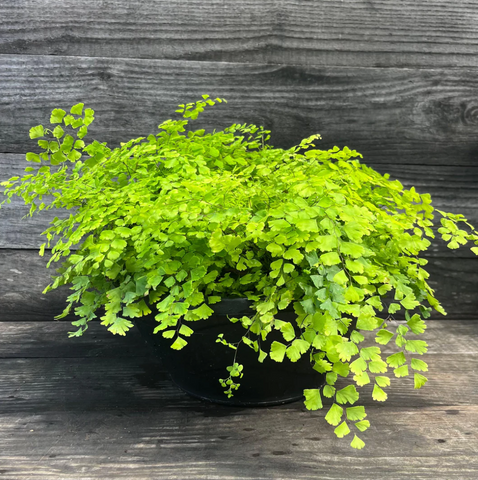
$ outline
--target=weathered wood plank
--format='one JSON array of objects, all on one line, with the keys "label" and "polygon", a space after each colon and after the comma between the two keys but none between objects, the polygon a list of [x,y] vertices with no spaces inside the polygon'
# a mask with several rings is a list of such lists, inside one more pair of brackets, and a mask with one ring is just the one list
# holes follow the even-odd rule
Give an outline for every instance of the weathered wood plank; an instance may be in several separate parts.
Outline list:
[{"label": "weathered wood plank", "polygon": [[170,117],[177,103],[194,100],[205,93],[227,98],[230,103],[205,112],[198,126],[210,129],[224,127],[235,122],[260,124],[273,130],[272,143],[280,147],[290,147],[304,137],[319,132],[324,139],[320,146],[347,145],[363,153],[368,162],[375,165],[380,163],[449,165],[477,165],[476,126],[478,122],[478,70],[473,68],[445,69],[388,69],[238,64],[218,62],[179,62],[163,60],[0,55],[0,153],[25,153],[36,146],[28,138],[28,128],[46,120],[52,108],[59,106],[68,107],[79,101],[84,101],[97,112],[97,121],[92,125],[90,137],[116,145],[127,138],[154,133],[159,122]]},{"label": "weathered wood plank", "polygon": [[[66,297],[71,293],[68,288],[62,287],[43,296],[41,292],[50,282],[50,275],[55,274],[53,265],[49,270],[45,268],[48,260],[46,253],[44,257],[39,257],[36,250],[22,250],[0,249],[0,310],[2,319],[7,321],[50,320],[64,310]],[[430,258],[430,262],[426,267],[431,276],[429,280],[430,284],[450,316],[459,319],[466,319],[475,318],[478,305],[477,287],[478,283],[478,259],[458,258],[439,258]],[[434,318],[442,318],[441,314],[433,314]],[[65,320],[70,320],[74,318],[71,313]]]},{"label": "weathered wood plank", "polygon": [[385,0],[366,1],[352,0],[312,2],[303,0],[245,0],[239,3],[232,0],[190,1],[164,1],[142,0],[140,9],[126,0],[97,1],[89,0],[79,3],[72,0],[41,2],[18,1],[12,2],[2,0],[0,4],[0,17],[4,19],[0,27],[0,53],[11,54],[126,57],[213,61],[348,66],[433,66],[476,66],[478,3],[474,0],[450,2],[439,0],[390,2]]},{"label": "weathered wood plank", "polygon": [[375,440],[368,440],[366,450],[352,452],[346,440],[334,438],[333,430],[320,418],[311,418],[309,413],[278,408],[245,412],[227,411],[221,406],[212,411],[202,404],[193,409],[178,407],[149,410],[125,410],[112,405],[97,413],[72,410],[34,414],[13,413],[1,416],[0,425],[2,429],[0,461],[2,476],[8,480],[119,479],[235,480],[346,479],[372,480],[413,478],[419,480],[474,480],[478,474],[476,416],[478,412],[476,406],[444,408],[440,407],[381,409],[369,409],[369,418],[373,418]]},{"label": "weathered wood plank", "polygon": [[[51,321],[47,322],[5,322],[0,315],[0,335],[1,339],[0,358],[60,358],[112,357],[116,358],[145,356],[145,360],[154,353],[148,347],[136,328],[131,329],[127,337],[112,335],[107,329],[98,322],[92,322],[84,335],[80,337],[68,338],[68,332],[74,329],[66,322]],[[466,322],[462,325],[466,332],[473,331]]]},{"label": "weathered wood plank", "polygon": [[[62,218],[67,218],[69,214],[68,210],[61,211],[47,210],[43,210],[40,215],[29,216],[29,212],[30,208],[26,206],[21,198],[13,197],[10,204],[6,203],[0,206],[0,248],[32,248],[37,249],[47,240],[41,234],[55,217]],[[21,177],[25,175],[24,168],[31,165],[26,161],[23,154],[0,154],[0,182],[4,181],[14,176]],[[0,203],[6,200],[6,197],[2,194],[4,190],[0,185]]]},{"label": "weathered wood plank", "polygon": [[[1,358],[76,358],[101,357],[115,358],[144,356],[146,359],[154,355],[154,350],[146,344],[137,328],[131,329],[126,336],[112,335],[107,329],[98,322],[91,322],[87,331],[82,337],[68,338],[67,334],[71,328],[66,322],[53,322],[40,323],[32,321],[24,322],[9,322],[0,317]],[[432,354],[441,355],[472,355],[478,352],[478,322],[471,320],[442,319],[429,322],[426,332],[421,337],[429,343],[428,355]],[[375,333],[366,332],[367,341],[373,346]],[[383,352],[389,354],[394,352],[393,346],[381,346]]]},{"label": "weathered wood plank", "polygon": [[[52,320],[55,315],[59,315],[64,309],[66,305],[65,300],[71,292],[66,288],[62,287],[46,295],[41,293],[50,282],[50,275],[54,274],[54,269],[46,270],[47,257],[39,257],[38,252],[34,250],[26,250],[20,251],[4,249],[0,249],[0,310],[3,320],[9,320],[27,321],[32,319],[39,320]],[[74,318],[71,314],[67,319],[71,320]]]},{"label": "weathered wood plank", "polygon": [[[160,411],[173,406],[194,407],[204,403],[199,400],[192,401],[190,397],[175,386],[157,361],[141,358],[125,357],[121,359],[100,357],[75,359],[51,358],[27,359],[0,359],[0,388],[2,403],[0,410],[1,414],[10,413],[38,414],[65,410],[93,412],[107,411],[109,406],[120,406],[128,414],[139,408],[143,411]],[[407,408],[461,406],[477,405],[478,395],[476,390],[478,355],[456,356],[444,356],[440,354],[425,357],[430,368],[426,375],[429,380],[426,386],[419,391],[413,389],[413,378],[397,379],[393,378],[386,403],[379,405],[372,399],[372,387],[368,384],[360,390],[360,404],[375,410]],[[300,402],[280,407],[288,411],[305,411],[304,403]],[[248,412],[248,408],[230,407],[225,410]],[[344,387],[349,383],[341,379],[337,384],[338,389]],[[325,412],[312,412],[312,417],[323,417]],[[332,405],[331,399],[324,399],[324,405]],[[465,372],[460,365],[466,361]]]},{"label": "weathered wood plank", "polygon": [[[478,392],[475,386],[478,379],[478,322],[432,322],[427,333],[430,343],[441,341],[446,332],[448,340],[426,358],[430,367],[429,382],[425,388],[414,392],[408,379],[395,379],[387,402],[383,404],[372,402],[363,395],[372,427],[360,436],[368,443],[366,449],[359,452],[351,450],[346,440],[337,438],[324,420],[325,411],[308,412],[301,402],[272,408],[252,409],[233,408],[205,403],[189,397],[173,386],[156,360],[146,357],[147,349],[142,349],[137,357],[122,355],[120,341],[134,347],[135,332],[124,338],[111,337],[110,342],[115,344],[106,357],[91,358],[97,344],[86,345],[79,358],[64,358],[65,349],[46,343],[35,346],[41,358],[0,358],[0,473],[7,480],[80,478],[85,479],[212,479],[251,480],[268,479],[374,479],[473,480],[478,474],[478,427],[476,423]],[[37,324],[30,323],[16,336],[19,346],[30,343]],[[0,352],[13,325],[0,324]],[[51,324],[54,339],[62,324]],[[94,334],[99,334],[99,326],[93,326]],[[56,351],[59,358],[47,358]]]}]

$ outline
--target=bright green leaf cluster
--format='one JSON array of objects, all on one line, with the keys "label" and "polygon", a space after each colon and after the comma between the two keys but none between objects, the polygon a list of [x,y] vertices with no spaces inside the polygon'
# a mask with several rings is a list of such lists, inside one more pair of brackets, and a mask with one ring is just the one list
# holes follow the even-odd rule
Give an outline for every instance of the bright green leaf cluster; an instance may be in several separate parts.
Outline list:
[{"label": "bright green leaf cluster", "polygon": [[[306,408],[313,410],[323,408],[322,398],[333,399],[325,418],[342,438],[356,428],[361,433],[369,427],[364,408],[356,404],[360,387],[373,382],[372,399],[385,401],[391,377],[404,377],[413,369],[415,389],[425,385],[427,364],[415,357],[426,353],[427,343],[414,337],[423,333],[432,309],[445,313],[427,282],[426,261],[420,255],[432,244],[434,211],[429,194],[420,194],[360,163],[361,154],[346,147],[323,150],[315,149],[316,134],[289,149],[274,148],[268,143],[270,132],[254,125],[238,124],[211,133],[189,126],[204,109],[224,101],[204,95],[199,101],[178,106],[183,119],[163,121],[156,135],[131,139],[112,149],[96,140],[87,144],[84,139],[95,113],[80,102],[68,111],[58,108],[51,113],[50,126],[35,125],[29,132],[41,151],[27,153],[26,175],[2,182],[8,202],[13,195],[22,197],[32,213],[45,209],[69,209],[70,216],[52,220],[40,253],[51,248],[50,262],[63,262],[47,291],[69,284],[72,291],[62,318],[73,309],[78,318],[73,336],[81,335],[101,311],[101,323],[113,333],[123,335],[132,327],[131,320],[154,312],[157,323],[155,332],[170,340],[172,349],[183,349],[194,332],[194,322],[210,318],[214,305],[224,297],[246,297],[254,302],[254,316],[231,319],[245,327],[242,339],[234,345],[220,335],[217,341],[235,352],[234,363],[227,368],[228,377],[220,380],[228,397],[233,395],[244,372],[239,361],[243,347],[255,350],[259,363],[269,356],[275,362],[295,362],[306,356],[312,368],[326,376],[325,386],[312,385],[304,391]],[[451,249],[472,242],[472,251],[478,254],[478,234],[463,216],[439,211],[442,218],[439,233]],[[374,332],[377,346],[361,346],[364,331]],[[280,321],[280,311],[294,308],[296,322]],[[266,348],[264,341],[273,329],[283,337]],[[394,327],[394,313],[403,311],[407,322]],[[364,442],[354,434],[351,447],[362,449]],[[397,351],[381,358],[384,345]],[[351,378],[348,386],[339,385],[343,378]]]}]

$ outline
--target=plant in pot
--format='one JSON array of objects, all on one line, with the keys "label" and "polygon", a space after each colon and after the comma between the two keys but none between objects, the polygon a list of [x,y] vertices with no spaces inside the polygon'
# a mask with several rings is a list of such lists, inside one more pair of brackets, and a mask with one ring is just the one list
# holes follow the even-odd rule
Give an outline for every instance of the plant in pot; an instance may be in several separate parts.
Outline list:
[{"label": "plant in pot", "polygon": [[[328,398],[326,420],[341,438],[353,432],[351,446],[360,449],[365,445],[358,435],[369,427],[364,407],[356,403],[365,384],[375,401],[384,401],[391,378],[413,374],[415,389],[425,385],[427,366],[419,357],[427,351],[427,342],[416,338],[423,333],[432,309],[445,313],[427,282],[426,260],[419,255],[432,244],[434,209],[429,195],[418,193],[360,163],[361,154],[347,148],[324,151],[314,148],[319,135],[310,136],[288,150],[269,146],[269,131],[253,125],[237,124],[213,133],[190,129],[190,124],[206,107],[222,101],[205,95],[199,101],[178,106],[182,119],[162,122],[157,135],[133,139],[113,149],[97,141],[86,144],[84,138],[95,113],[78,103],[68,112],[55,108],[50,119],[51,127],[35,126],[29,132],[43,152],[27,154],[26,175],[3,182],[8,200],[16,194],[31,206],[30,213],[52,208],[72,210],[68,218],[55,218],[45,232],[46,240],[39,254],[51,248],[51,262],[62,262],[46,292],[68,284],[73,292],[60,319],[73,310],[77,317],[71,337],[82,335],[96,315],[112,334],[123,335],[136,323],[141,330],[150,330],[176,383],[194,395],[235,404],[274,404],[305,397],[305,406],[312,410],[323,408],[323,397]],[[478,245],[478,234],[463,216],[439,211],[442,220],[438,232],[451,249],[470,241]],[[395,346],[396,352],[383,356],[382,346]],[[407,322],[394,322],[395,313],[402,312]]]}]

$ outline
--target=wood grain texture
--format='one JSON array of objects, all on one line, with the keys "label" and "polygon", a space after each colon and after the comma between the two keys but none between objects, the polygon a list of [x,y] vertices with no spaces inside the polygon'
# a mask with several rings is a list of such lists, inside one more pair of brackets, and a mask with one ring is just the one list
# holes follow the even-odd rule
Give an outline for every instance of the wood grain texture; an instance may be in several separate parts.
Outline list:
[{"label": "wood grain texture", "polygon": [[[71,292],[67,288],[62,287],[45,295],[41,293],[50,282],[50,276],[54,274],[54,266],[49,271],[46,267],[48,260],[47,256],[39,257],[37,250],[17,250],[0,249],[0,311],[3,320],[10,320],[27,321],[32,319],[50,321],[62,312],[66,305],[65,300]],[[74,319],[71,315],[67,319]]]},{"label": "wood grain texture", "polygon": [[381,163],[476,166],[478,147],[476,132],[478,121],[478,69],[470,68],[450,69],[388,69],[241,64],[214,62],[181,62],[162,60],[13,55],[0,55],[0,153],[25,153],[37,145],[28,138],[29,127],[46,122],[53,107],[68,107],[82,100],[95,110],[97,119],[90,129],[90,138],[108,142],[112,146],[128,139],[157,132],[157,124],[173,115],[176,104],[195,100],[205,93],[227,98],[230,102],[205,112],[196,126],[219,129],[236,122],[262,124],[273,131],[271,143],[279,147],[290,147],[305,137],[318,132],[325,138],[320,145],[324,148],[347,145],[360,151],[368,162],[375,165]]},{"label": "wood grain texture", "polygon": [[[69,338],[67,333],[73,329],[67,322],[52,321],[46,322],[6,322],[4,316],[0,316],[0,336],[2,337],[0,354],[0,358],[85,358],[94,357],[115,358],[144,356],[146,358],[152,354],[136,328],[131,329],[127,337],[114,335],[98,322],[91,323],[86,333],[80,337]],[[461,328],[468,335],[473,329],[472,322],[464,322]]]},{"label": "wood grain texture", "polygon": [[133,4],[127,0],[87,0],[80,2],[69,0],[30,1],[26,0],[1,0],[0,5],[0,53],[11,54],[85,56],[92,57],[147,58],[231,62],[317,65],[390,67],[429,66],[476,66],[478,4],[477,0],[432,0],[391,2],[387,0],[324,0],[319,2],[304,0],[246,0],[238,2],[232,0],[188,1],[142,0]]},{"label": "wood grain texture", "polygon": [[[137,331],[123,338],[105,337],[99,325],[93,325],[88,333],[109,344],[107,355],[93,356],[99,346],[91,341],[76,347],[76,357],[69,354],[63,345],[72,341],[62,337],[66,327],[59,323],[48,325],[55,344],[40,341],[31,351],[32,339],[37,333],[38,323],[27,323],[15,332],[15,324],[0,323],[0,351],[6,352],[0,360],[0,475],[9,480],[111,479],[262,480],[318,479],[400,480],[407,478],[422,480],[474,480],[478,473],[477,379],[478,365],[478,322],[438,321],[430,324],[426,334],[433,353],[427,355],[429,382],[425,388],[414,391],[408,379],[394,379],[387,402],[381,404],[370,401],[362,388],[371,428],[361,435],[368,444],[364,451],[351,450],[346,439],[338,439],[324,420],[325,411],[309,412],[301,402],[270,408],[238,408],[214,405],[188,397],[171,383],[160,364],[145,347],[136,356],[124,355],[125,349],[136,348]],[[12,336],[19,350],[12,349]]]},{"label": "wood grain texture", "polygon": [[[69,332],[71,328],[66,322],[57,322],[53,321],[40,323],[30,321],[22,322],[13,322],[5,321],[4,317],[0,315],[1,358],[19,359],[34,358],[79,358],[102,357],[108,358],[154,356],[154,351],[142,338],[137,328],[131,329],[126,336],[113,335],[107,329],[98,322],[91,322],[87,331],[81,337],[67,338]],[[429,342],[428,354],[467,355],[475,354],[478,350],[478,325],[472,320],[466,320],[442,319],[429,322],[426,333],[422,335],[423,339]],[[369,332],[364,332],[367,344],[373,345],[375,333]],[[389,354],[394,352],[393,346],[381,346],[383,352]]]},{"label": "wood grain texture", "polygon": [[[55,217],[62,218],[68,218],[70,212],[66,210],[43,210],[40,215],[29,216],[29,212],[30,208],[24,204],[23,199],[16,197],[11,197],[11,204],[5,203],[0,206],[0,248],[30,248],[37,249],[47,240],[41,234]],[[31,166],[31,164],[25,160],[25,154],[0,154],[0,183],[14,176],[21,177],[26,174],[24,170],[26,166]],[[0,203],[6,201],[6,197],[2,194],[4,190],[0,185]]]},{"label": "wood grain texture", "polygon": [[[182,406],[186,408],[191,404],[189,396],[174,385],[158,361],[141,355],[140,358],[76,358],[0,359],[0,388],[2,403],[0,413],[12,413],[37,414],[54,411],[69,411],[106,412],[110,406],[121,406],[124,411],[129,413],[141,407],[142,411],[162,411],[167,406]],[[464,356],[468,364],[465,372],[460,365],[464,358],[455,355],[444,356],[440,354],[425,357],[430,370],[425,374],[429,380],[425,389],[419,392],[414,389],[413,378],[392,379],[392,384],[387,391],[388,397],[386,404],[378,405],[372,398],[373,385],[366,385],[360,389],[360,404],[375,410],[397,408],[405,406],[418,408],[429,406],[440,407],[477,405],[478,395],[475,387],[478,377],[478,354]],[[300,401],[297,405],[283,406],[283,410],[307,411]],[[226,411],[247,412],[247,408],[226,406]],[[326,412],[312,412],[312,418],[323,418]],[[341,379],[337,384],[337,388],[342,388],[351,383]],[[325,405],[332,405],[332,399],[323,399]]]},{"label": "wood grain texture", "polygon": [[477,451],[476,406],[403,408],[369,408],[369,418],[374,422],[370,430],[378,439],[367,442],[369,450],[351,451],[348,441],[333,438],[333,430],[319,417],[311,417],[310,412],[279,408],[250,412],[224,411],[225,407],[212,408],[199,403],[195,408],[182,405],[142,410],[137,406],[133,411],[109,404],[100,412],[90,412],[78,409],[34,414],[12,413],[2,415],[0,422],[2,430],[0,461],[2,476],[9,480],[85,480],[116,479],[141,480],[159,479],[170,480],[299,480],[323,478],[334,480],[372,480],[413,478],[419,480],[474,480],[478,473]]}]

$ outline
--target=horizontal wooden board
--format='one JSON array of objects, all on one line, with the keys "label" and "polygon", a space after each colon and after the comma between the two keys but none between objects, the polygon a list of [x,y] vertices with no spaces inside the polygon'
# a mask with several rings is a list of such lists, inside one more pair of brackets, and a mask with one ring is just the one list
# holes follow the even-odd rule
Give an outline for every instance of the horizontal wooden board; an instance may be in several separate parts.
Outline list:
[{"label": "horizontal wooden board", "polygon": [[350,0],[317,2],[304,0],[247,0],[236,2],[232,0],[190,1],[141,0],[140,7],[125,0],[94,1],[46,1],[4,0],[0,2],[0,17],[4,19],[0,27],[0,53],[9,54],[127,57],[189,60],[347,66],[447,66],[477,66],[477,0],[449,2],[445,0],[406,0],[399,2]]},{"label": "horizontal wooden board", "polygon": [[313,418],[309,412],[279,408],[242,412],[199,404],[195,407],[157,405],[155,409],[143,408],[139,398],[134,409],[111,404],[96,413],[68,407],[62,411],[44,412],[38,414],[12,413],[2,415],[0,425],[2,429],[0,463],[4,478],[11,480],[117,479],[138,480],[160,479],[165,480],[313,480],[320,478],[331,480],[357,479],[362,480],[400,480],[407,478],[422,480],[474,480],[478,474],[476,416],[478,411],[476,406],[403,408],[369,408],[369,418],[373,425],[366,437],[366,449],[354,452],[349,446],[350,440],[334,438],[333,429],[320,418]]},{"label": "horizontal wooden board", "polygon": [[[38,324],[28,322],[14,333],[15,324],[0,323],[0,351],[7,351],[0,363],[0,475],[8,480],[110,479],[160,479],[299,480],[322,478],[372,480],[411,478],[421,480],[473,480],[478,475],[478,427],[476,422],[478,395],[475,385],[478,380],[478,322],[438,321],[430,325],[427,335],[431,344],[443,342],[425,358],[429,364],[428,385],[416,392],[408,379],[394,379],[386,403],[376,403],[369,399],[367,388],[360,390],[372,427],[361,435],[367,447],[360,451],[350,450],[349,439],[338,439],[324,419],[326,409],[314,412],[307,411],[301,402],[270,408],[236,408],[211,404],[186,396],[171,383],[159,362],[150,356],[147,348],[139,350],[137,356],[123,354],[124,349],[136,348],[136,331],[122,339],[105,337],[98,326],[92,326],[92,333],[111,345],[107,355],[94,356],[99,344],[83,343],[72,357],[65,347],[71,340],[59,338],[61,324],[48,325],[56,344],[42,341],[49,328],[44,328],[34,349],[38,358],[31,358],[31,348]],[[14,351],[10,342],[13,336],[19,349]]]},{"label": "horizontal wooden board", "polygon": [[[0,206],[0,248],[29,248],[38,249],[47,240],[41,234],[55,217],[62,218],[67,218],[70,213],[66,210],[44,210],[39,214],[32,216],[29,215],[30,207],[25,205],[22,199],[16,196],[11,198],[11,203],[5,203]],[[26,174],[24,171],[25,167],[32,165],[25,160],[25,154],[0,154],[0,183],[15,176],[20,177]],[[0,186],[0,204],[8,199],[3,194],[4,188]]]},{"label": "horizontal wooden board", "polygon": [[[62,313],[66,305],[66,299],[70,293],[69,288],[62,287],[45,295],[41,293],[50,282],[50,276],[54,274],[54,267],[50,270],[46,269],[47,257],[39,257],[38,251],[32,250],[19,251],[6,249],[0,249],[0,312],[3,320],[10,320],[27,321],[33,319],[51,321],[53,317]],[[71,315],[67,319],[75,319]]]},{"label": "horizontal wooden board", "polygon": [[[0,334],[2,338],[0,354],[0,358],[77,358],[100,357],[116,358],[145,356],[145,360],[154,353],[149,349],[136,328],[131,329],[126,336],[114,335],[98,322],[91,322],[87,331],[80,337],[68,337],[68,333],[73,329],[69,323],[50,320],[46,322],[12,322],[4,321],[0,315]],[[467,332],[473,331],[472,321],[459,324]]]},{"label": "horizontal wooden board", "polygon": [[[138,329],[134,327],[124,336],[114,335],[109,332],[106,327],[97,322],[91,322],[88,329],[81,337],[67,338],[71,327],[65,322],[57,322],[53,321],[41,323],[32,321],[20,322],[9,322],[0,317],[0,331],[1,345],[0,358],[78,358],[101,357],[115,358],[144,356],[145,358],[154,356],[155,351],[144,342]],[[428,342],[428,355],[432,354],[461,355],[474,355],[478,350],[478,323],[474,320],[456,320],[452,318],[439,320],[429,321],[426,332],[419,337]],[[364,332],[368,345],[374,345],[375,334],[371,332]],[[380,347],[384,353],[388,355],[395,352],[393,344]],[[396,324],[405,323],[400,321]]]},{"label": "horizontal wooden board", "polygon": [[0,55],[0,153],[24,153],[36,147],[36,142],[28,139],[29,127],[48,121],[50,110],[56,107],[68,108],[79,101],[96,110],[97,119],[90,129],[90,138],[108,142],[112,146],[135,137],[155,133],[160,122],[173,116],[176,104],[196,100],[204,93],[227,98],[230,103],[207,110],[195,125],[209,129],[219,129],[236,122],[256,123],[273,130],[271,143],[280,147],[290,147],[309,135],[320,132],[325,140],[320,143],[321,148],[346,145],[359,150],[370,164],[431,165],[477,165],[476,129],[478,122],[478,68],[395,69],[328,67],[130,59],[69,57],[63,56]]},{"label": "horizontal wooden board", "polygon": [[[59,315],[66,305],[65,299],[71,293],[68,288],[62,287],[45,295],[41,293],[50,281],[50,275],[54,274],[54,266],[49,271],[45,267],[48,260],[47,255],[39,258],[37,250],[22,250],[0,249],[0,318],[5,321],[51,321],[55,315]],[[476,318],[478,307],[477,287],[478,283],[478,259],[456,258],[439,258],[432,258],[426,268],[430,275],[429,284],[435,289],[437,298],[441,301],[451,318],[460,319],[469,319]],[[65,320],[71,320],[75,318],[71,313]],[[433,314],[433,318],[444,318],[439,314]]]},{"label": "horizontal wooden board", "polygon": [[[188,395],[175,386],[158,361],[140,355],[139,359],[132,357],[114,358],[101,357],[75,358],[0,359],[0,385],[1,399],[0,414],[11,413],[37,414],[67,409],[75,411],[104,412],[111,406],[122,406],[125,411],[130,412],[141,405],[142,410],[158,412],[168,406],[182,406],[186,409],[192,403]],[[399,379],[392,376],[391,385],[387,390],[388,399],[385,404],[378,404],[372,398],[373,383],[360,388],[360,404],[373,410],[407,407],[437,407],[478,405],[478,394],[475,386],[478,381],[478,354],[462,356],[437,354],[425,356],[429,371],[425,374],[428,379],[427,385],[418,391],[414,389],[413,376]],[[296,404],[283,407],[283,410],[306,411],[301,401]],[[349,385],[349,381],[342,379],[336,384],[339,389]],[[326,412],[312,412],[311,418],[323,418]],[[228,406],[226,410],[244,411],[248,409]],[[332,405],[332,400],[324,398],[324,405]],[[468,362],[465,369],[461,366],[464,361]],[[54,401],[55,397],[60,398],[59,402]],[[196,406],[202,403],[197,399]]]}]

